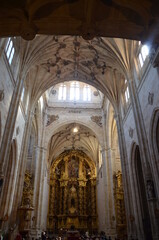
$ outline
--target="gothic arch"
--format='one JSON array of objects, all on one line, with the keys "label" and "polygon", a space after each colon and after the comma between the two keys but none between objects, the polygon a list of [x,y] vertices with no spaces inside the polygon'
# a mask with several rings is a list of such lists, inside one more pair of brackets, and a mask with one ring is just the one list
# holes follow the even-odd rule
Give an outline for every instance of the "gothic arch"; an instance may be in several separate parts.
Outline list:
[{"label": "gothic arch", "polygon": [[150,141],[152,144],[153,152],[155,156],[155,159],[156,157],[159,161],[159,135],[158,137],[159,129],[159,109],[157,108],[158,109],[154,109],[151,120],[150,129],[150,140],[152,141]]},{"label": "gothic arch", "polygon": [[[159,108],[155,108],[153,112],[150,124],[150,135],[149,133],[150,139],[150,149],[152,153],[152,157],[151,166],[154,173],[155,184],[156,186],[157,187],[159,179]],[[156,188],[158,192],[158,196],[159,194],[159,189],[157,188]]]},{"label": "gothic arch", "polygon": [[130,163],[131,171],[131,180],[132,188],[133,196],[132,194],[134,206],[134,212],[136,225],[139,225],[140,232],[138,232],[138,237],[140,238],[144,237],[144,239],[149,240],[147,239],[152,239],[152,234],[151,229],[149,212],[147,198],[145,184],[144,179],[142,166],[139,147],[135,142],[132,144],[131,155],[131,165]]},{"label": "gothic arch", "polygon": [[9,216],[12,212],[12,208],[14,199],[14,195],[16,188],[16,182],[17,158],[17,143],[16,139],[13,139],[12,142],[9,154],[9,160],[8,162],[6,174],[5,173],[4,180],[2,196],[2,203],[1,203],[3,207],[3,215],[7,215]]}]

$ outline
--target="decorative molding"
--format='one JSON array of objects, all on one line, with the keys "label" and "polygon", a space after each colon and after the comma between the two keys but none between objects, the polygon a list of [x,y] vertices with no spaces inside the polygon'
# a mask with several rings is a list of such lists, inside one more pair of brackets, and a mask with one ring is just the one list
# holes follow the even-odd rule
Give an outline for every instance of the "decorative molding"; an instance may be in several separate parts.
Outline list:
[{"label": "decorative molding", "polygon": [[59,119],[59,116],[57,115],[47,115],[47,122],[46,126],[48,126],[55,121]]},{"label": "decorative molding", "polygon": [[129,134],[130,138],[133,138],[133,131],[134,131],[130,126],[129,130]]},{"label": "decorative molding", "polygon": [[95,96],[99,96],[99,91],[94,91],[93,94]]},{"label": "decorative molding", "polygon": [[52,95],[56,95],[57,91],[54,89],[52,89],[51,92]]},{"label": "decorative molding", "polygon": [[99,127],[102,127],[102,116],[91,116],[91,120],[96,123]]},{"label": "decorative molding", "polygon": [[153,105],[154,97],[154,93],[149,92],[148,97],[148,103],[149,105]]},{"label": "decorative molding", "polygon": [[4,89],[2,90],[0,90],[0,102],[4,100]]}]

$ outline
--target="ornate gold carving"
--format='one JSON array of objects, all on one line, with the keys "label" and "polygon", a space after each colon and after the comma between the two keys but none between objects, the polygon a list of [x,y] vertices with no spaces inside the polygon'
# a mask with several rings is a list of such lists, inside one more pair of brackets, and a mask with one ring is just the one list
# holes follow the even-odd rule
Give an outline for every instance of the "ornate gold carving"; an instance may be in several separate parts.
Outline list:
[{"label": "ornate gold carving", "polygon": [[32,177],[30,173],[26,171],[25,173],[24,184],[23,190],[22,201],[21,205],[19,209],[20,221],[19,229],[21,232],[25,231],[29,231],[31,218],[31,211],[33,211],[33,190],[32,181]]},{"label": "ornate gold carving", "polygon": [[[119,170],[118,173],[114,175],[114,192],[115,204],[115,208],[116,216],[113,217],[116,217],[116,222],[117,234],[118,238],[124,238],[124,237],[126,233],[126,217],[125,210],[124,199],[124,195],[122,181],[122,174]],[[113,218],[112,220],[114,221]]]},{"label": "ornate gold carving", "polygon": [[[97,227],[96,200],[96,185],[95,164],[89,159],[87,155],[80,151],[74,150],[70,151],[66,151],[55,160],[52,165],[50,171],[50,194],[49,203],[48,226],[48,231],[55,231],[61,228],[69,228],[73,225],[80,230],[85,230],[89,228],[96,231]],[[87,205],[89,201],[89,206]]]},{"label": "ornate gold carving", "polygon": [[33,189],[32,184],[31,180],[32,182],[32,177],[30,173],[26,171],[25,174],[24,185],[23,189],[22,204],[21,206],[28,208],[33,207]]}]

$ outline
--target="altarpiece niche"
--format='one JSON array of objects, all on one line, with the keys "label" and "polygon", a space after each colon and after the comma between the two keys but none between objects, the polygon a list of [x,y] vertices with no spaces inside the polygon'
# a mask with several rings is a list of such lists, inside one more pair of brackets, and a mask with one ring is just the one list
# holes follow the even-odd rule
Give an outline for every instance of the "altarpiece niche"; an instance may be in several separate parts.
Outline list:
[{"label": "altarpiece niche", "polygon": [[75,150],[69,150],[61,154],[58,158],[53,161],[50,171],[50,190],[49,201],[48,224],[48,232],[55,232],[62,228],[65,229],[69,229],[73,225],[76,229],[85,231],[87,229],[92,232],[97,230],[97,225],[96,192],[96,172],[94,163],[84,152]]}]

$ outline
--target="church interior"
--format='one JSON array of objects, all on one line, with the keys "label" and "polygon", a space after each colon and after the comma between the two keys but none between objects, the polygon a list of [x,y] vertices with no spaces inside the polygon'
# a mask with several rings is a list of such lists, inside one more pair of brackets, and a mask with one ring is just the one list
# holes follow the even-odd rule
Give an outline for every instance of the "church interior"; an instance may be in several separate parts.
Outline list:
[{"label": "church interior", "polygon": [[26,239],[40,239],[42,231],[46,231],[50,239],[61,231],[75,229],[82,234],[88,232],[90,236],[103,233],[112,240],[159,240],[159,234],[159,59],[159,4],[157,0],[128,1],[123,0],[19,0],[1,0],[0,5],[0,178],[0,233],[4,239],[15,239],[18,233]]}]

